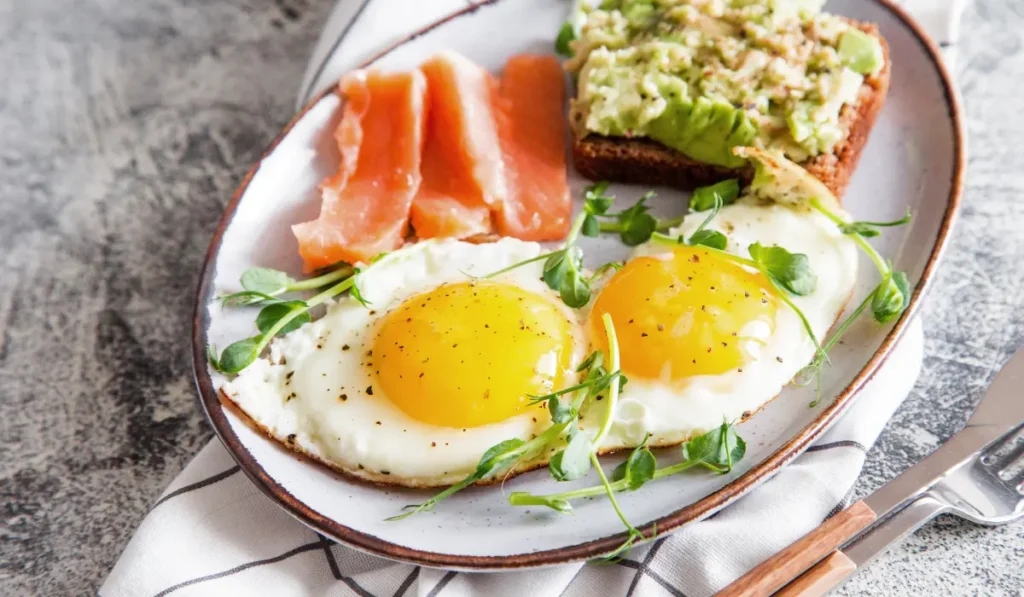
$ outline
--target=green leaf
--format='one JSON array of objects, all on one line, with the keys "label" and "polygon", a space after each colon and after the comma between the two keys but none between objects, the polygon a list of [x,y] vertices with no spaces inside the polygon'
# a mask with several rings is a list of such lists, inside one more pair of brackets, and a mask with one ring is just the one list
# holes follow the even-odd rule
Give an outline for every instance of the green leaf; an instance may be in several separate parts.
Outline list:
[{"label": "green leaf", "polygon": [[646,446],[650,434],[648,434],[641,445],[633,450],[627,460],[614,469],[612,475],[614,481],[625,480],[628,490],[636,490],[648,481],[654,478],[654,474],[656,467],[656,460],[653,454]]},{"label": "green leaf", "polygon": [[874,293],[871,304],[872,313],[876,321],[880,323],[886,323],[903,313],[909,302],[910,295],[909,282],[904,272],[891,272],[886,274]]},{"label": "green leaf", "polygon": [[563,281],[560,291],[560,295],[564,303],[571,308],[580,308],[584,306],[589,302],[590,296],[590,289],[586,279],[574,268],[570,268],[567,273]]},{"label": "green leaf", "polygon": [[783,288],[795,295],[804,296],[812,293],[816,287],[817,277],[811,269],[808,258],[805,254],[797,253],[791,253],[780,246],[764,247],[758,241],[748,247],[748,251],[753,260],[761,266],[765,274],[769,276]]},{"label": "green leaf", "polygon": [[612,552],[598,559],[596,563],[604,563],[609,564],[617,562],[625,558],[629,553],[635,542],[644,540],[646,538],[636,528],[629,527],[629,535],[626,541]]},{"label": "green leaf", "polygon": [[725,250],[727,245],[727,238],[723,233],[713,230],[705,229],[697,232],[690,237],[688,244],[695,246],[706,246],[720,250]]},{"label": "green leaf", "polygon": [[619,262],[608,262],[597,269],[592,276],[588,279],[588,283],[592,283],[603,275],[610,270],[619,271],[623,266],[623,264]]},{"label": "green leaf", "polygon": [[607,189],[610,184],[606,181],[602,181],[589,186],[584,189],[584,196],[585,202],[584,206],[585,210],[588,214],[599,215],[604,215],[614,202],[614,197],[606,194]]},{"label": "green leaf", "polygon": [[744,440],[737,435],[733,426],[724,421],[721,426],[690,440],[683,445],[683,455],[687,462],[693,465],[698,465],[723,474],[729,472],[734,464],[744,457],[746,446]]},{"label": "green leaf", "polygon": [[404,508],[405,512],[385,519],[385,521],[400,521],[417,513],[430,510],[439,502],[493,473],[500,471],[505,467],[515,462],[521,454],[525,441],[518,439],[510,439],[499,443],[488,449],[481,458],[475,471],[457,483],[447,488],[421,504],[409,505]]},{"label": "green leaf", "polygon": [[603,352],[598,350],[593,352],[577,367],[576,372],[582,372],[595,366],[600,367],[603,363]]},{"label": "green leaf", "polygon": [[358,286],[353,279],[353,282],[349,292],[353,298],[359,302],[363,307],[370,307],[370,302],[364,299]]},{"label": "green leaf", "polygon": [[574,53],[571,48],[570,43],[576,39],[576,34],[570,22],[565,22],[561,28],[555,40],[555,50],[559,55],[567,57],[572,57]]},{"label": "green leaf", "polygon": [[270,295],[256,291],[241,291],[219,297],[220,300],[227,306],[236,307],[240,306],[257,305],[263,303],[279,302],[280,300]]},{"label": "green leaf", "polygon": [[567,513],[572,512],[572,506],[567,500],[555,498],[555,499],[544,500],[543,505],[560,512]]},{"label": "green leaf", "polygon": [[303,309],[307,309],[306,302],[296,300],[271,304],[262,308],[256,318],[256,326],[262,334],[268,334],[273,327],[282,319],[289,316],[294,312],[301,311],[279,330],[276,334],[285,334],[294,330],[311,321],[309,313]]},{"label": "green leaf", "polygon": [[258,358],[259,348],[262,338],[260,335],[235,342],[224,349],[219,359],[220,372],[229,373],[237,373],[246,367]]},{"label": "green leaf", "polygon": [[494,445],[485,452],[479,461],[474,475],[476,475],[478,479],[483,478],[492,472],[499,471],[519,457],[519,449],[526,443],[520,439],[509,439]]},{"label": "green leaf", "polygon": [[606,192],[610,185],[609,181],[599,181],[584,188],[584,197],[585,201],[591,201],[597,198],[603,197],[607,197]]},{"label": "green leaf", "polygon": [[636,246],[647,241],[656,230],[658,225],[657,219],[648,213],[649,209],[646,205],[646,201],[656,195],[652,191],[643,195],[634,205],[616,215],[621,228],[620,237],[624,244],[628,246]]},{"label": "green leaf", "polygon": [[544,263],[542,277],[546,284],[553,290],[560,291],[567,271],[571,267],[566,257],[566,249],[552,253]]},{"label": "green leaf", "polygon": [[290,277],[285,273],[280,271],[267,268],[251,268],[242,273],[240,282],[244,289],[264,293],[270,295],[279,294],[286,291],[289,285],[295,283],[295,280]]},{"label": "green leaf", "polygon": [[564,303],[571,308],[578,308],[586,305],[590,297],[590,289],[587,280],[579,271],[582,264],[582,252],[577,246],[573,246],[551,255],[545,263],[543,277],[548,286],[558,291]]},{"label": "green leaf", "polygon": [[588,213],[585,218],[580,232],[585,236],[590,237],[597,237],[600,233],[600,224],[594,215]]},{"label": "green leaf", "polygon": [[218,353],[216,348],[213,344],[207,345],[207,358],[210,365],[214,370],[220,371],[221,369],[218,357]]},{"label": "green leaf", "polygon": [[739,195],[740,188],[738,179],[730,179],[708,186],[702,187],[695,189],[691,197],[689,205],[691,211],[705,211],[711,209],[715,206],[717,196],[723,206],[733,203]]},{"label": "green leaf", "polygon": [[571,420],[575,415],[571,405],[568,401],[563,402],[556,397],[548,398],[548,409],[554,424],[562,424]]},{"label": "green leaf", "polygon": [[643,213],[635,216],[627,221],[623,221],[623,228],[620,233],[620,237],[624,244],[628,246],[637,246],[649,240],[651,236],[657,227],[657,221],[654,217],[647,213]]},{"label": "green leaf", "polygon": [[[592,382],[588,395],[593,396],[599,395],[610,386],[613,380],[621,375],[620,371],[612,374],[607,373],[603,367],[595,367],[588,372],[587,381]],[[622,386],[620,382],[620,390]]]},{"label": "green leaf", "polygon": [[592,450],[589,436],[585,433],[576,433],[565,449],[559,451],[550,459],[549,466],[552,477],[559,481],[568,481],[580,478],[590,469],[590,454]]},{"label": "green leaf", "polygon": [[903,225],[909,223],[912,218],[912,214],[909,208],[908,208],[904,217],[894,221],[883,222],[861,221],[843,224],[839,226],[842,233],[847,235],[856,234],[866,238],[878,236],[881,232],[876,228],[885,227],[894,227]]},{"label": "green leaf", "polygon": [[568,500],[557,496],[536,496],[527,492],[512,492],[509,496],[509,503],[513,505],[520,506],[539,505],[548,507],[563,513],[567,513],[572,511],[572,507]]},{"label": "green leaf", "polygon": [[852,235],[857,234],[865,238],[869,238],[879,236],[881,232],[877,229],[866,223],[862,222],[855,222],[846,224],[839,227],[841,232],[846,235]]}]

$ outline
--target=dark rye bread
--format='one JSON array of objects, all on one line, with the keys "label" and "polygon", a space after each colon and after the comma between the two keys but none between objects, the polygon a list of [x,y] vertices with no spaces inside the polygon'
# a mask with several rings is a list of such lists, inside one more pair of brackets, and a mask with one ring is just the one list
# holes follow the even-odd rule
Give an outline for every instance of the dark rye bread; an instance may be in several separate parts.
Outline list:
[{"label": "dark rye bread", "polygon": [[[696,161],[655,141],[640,138],[632,139],[589,135],[581,138],[574,136],[573,156],[576,169],[587,178],[648,185],[664,185],[687,190],[737,176],[748,182],[754,173],[750,167],[733,169]],[[886,98],[891,72],[891,65],[888,46],[875,25],[849,20],[851,24],[880,40],[885,59],[882,71],[866,78],[859,92],[857,104],[844,106],[840,114],[840,124],[848,133],[846,138],[834,148],[832,153],[815,156],[802,165],[813,175],[824,183],[837,197],[841,198]]]}]

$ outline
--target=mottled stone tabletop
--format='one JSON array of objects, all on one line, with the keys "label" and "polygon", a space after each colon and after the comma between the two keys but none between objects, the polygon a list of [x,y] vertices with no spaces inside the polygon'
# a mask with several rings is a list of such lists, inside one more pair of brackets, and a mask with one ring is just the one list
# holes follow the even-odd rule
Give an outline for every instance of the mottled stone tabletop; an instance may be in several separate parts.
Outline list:
[{"label": "mottled stone tabletop", "polygon": [[[0,0],[0,375],[0,595],[94,593],[153,500],[212,435],[193,397],[189,359],[190,305],[200,263],[217,218],[241,176],[294,110],[294,91],[331,2],[299,0],[63,0]],[[956,70],[963,90],[969,134],[969,168],[962,215],[925,309],[926,357],[920,381],[871,452],[855,494],[863,496],[926,455],[958,429],[1002,362],[1024,341],[1024,131],[1021,97],[1024,93],[1024,0],[977,0],[965,15]],[[989,529],[942,517],[887,554],[837,592],[843,595],[1024,594],[1024,523]]]}]

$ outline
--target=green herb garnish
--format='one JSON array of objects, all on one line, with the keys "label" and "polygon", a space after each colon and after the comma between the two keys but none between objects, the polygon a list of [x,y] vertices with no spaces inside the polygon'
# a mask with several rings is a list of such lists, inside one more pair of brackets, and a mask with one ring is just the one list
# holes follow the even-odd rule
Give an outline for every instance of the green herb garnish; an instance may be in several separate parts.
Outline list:
[{"label": "green herb garnish", "polygon": [[738,198],[740,191],[739,181],[736,179],[729,179],[715,184],[698,188],[694,190],[691,196],[689,204],[691,211],[705,211],[716,206],[720,209],[722,206],[731,204]]},{"label": "green herb garnish", "polygon": [[544,261],[542,278],[549,287],[558,292],[563,302],[571,308],[581,308],[589,302],[591,294],[590,284],[592,279],[583,275],[583,250],[576,244],[581,234],[596,236],[597,232],[593,229],[597,222],[596,217],[604,213],[611,204],[611,198],[604,194],[608,183],[599,183],[585,189],[585,207],[583,212],[578,215],[571,228],[563,248],[536,256],[483,276],[483,278],[491,278],[534,262]]},{"label": "green herb garnish", "polygon": [[[667,219],[657,218],[649,213],[650,209],[645,203],[654,197],[656,193],[652,191],[646,193],[633,205],[626,209],[616,213],[606,214],[607,208],[598,215],[614,221],[601,221],[598,229],[602,232],[618,232],[623,243],[629,246],[637,246],[650,239],[651,235],[658,231],[664,231],[678,225],[683,221],[682,217]],[[607,183],[599,183],[595,186],[602,185],[607,186]]]},{"label": "green herb garnish", "polygon": [[761,271],[777,286],[781,287],[793,295],[804,296],[811,294],[816,287],[817,277],[811,269],[808,257],[804,254],[791,252],[779,246],[765,247],[756,241],[748,247],[748,253]]},{"label": "green herb garnish", "polygon": [[571,57],[575,54],[569,44],[577,38],[575,31],[571,23],[565,22],[561,28],[555,40],[555,49],[558,54],[565,57]]},{"label": "green herb garnish", "polygon": [[911,294],[908,278],[904,272],[893,270],[891,262],[884,259],[864,238],[879,235],[877,228],[904,225],[912,219],[909,210],[903,218],[889,222],[858,222],[848,223],[827,209],[815,198],[811,198],[810,205],[834,223],[842,233],[851,237],[873,262],[881,275],[881,280],[879,284],[840,325],[808,366],[798,375],[798,379],[808,380],[814,377],[817,381],[817,397],[808,405],[815,408],[821,401],[821,379],[823,366],[827,360],[827,354],[852,324],[869,306],[876,322],[883,324],[888,322],[902,314],[908,306]]},{"label": "green herb garnish", "polygon": [[871,304],[873,317],[880,323],[885,323],[899,316],[906,308],[909,303],[910,295],[909,282],[904,272],[893,271],[891,262],[886,260],[865,240],[866,236],[878,236],[878,227],[898,226],[908,223],[911,218],[909,211],[905,217],[891,222],[858,222],[848,223],[822,205],[816,198],[811,198],[810,205],[837,225],[843,234],[850,236],[869,257],[878,269],[882,279],[878,287],[873,291]]},{"label": "green herb garnish", "polygon": [[[727,474],[745,455],[746,445],[744,440],[737,434],[733,425],[723,421],[722,425],[684,443],[682,447],[683,462],[661,468],[656,468],[656,458],[647,446],[649,435],[642,444],[633,450],[627,460],[618,466],[613,473],[614,481],[608,484],[612,492],[636,490],[647,482],[673,475],[697,467],[721,474]],[[512,492],[509,497],[509,503],[517,506],[540,505],[550,507],[563,512],[571,511],[571,500],[603,495],[609,490],[602,484],[595,486],[549,495],[536,495],[525,492]]]},{"label": "green herb garnish", "polygon": [[[263,305],[254,322],[260,334],[233,343],[225,348],[218,357],[214,348],[208,347],[209,363],[218,371],[231,374],[237,373],[255,361],[274,337],[290,332],[311,321],[309,311],[314,307],[345,292],[354,290],[358,271],[346,264],[333,271],[311,279],[296,281],[283,272],[266,268],[251,268],[242,274],[241,283],[246,290],[222,297],[227,305]],[[277,297],[285,293],[319,288],[329,286],[308,300],[284,300]]]},{"label": "green herb garnish", "polygon": [[[634,205],[620,212],[612,214],[605,214],[609,206],[603,206],[603,211],[595,212],[595,217],[616,218],[613,222],[600,222],[600,232],[618,232],[624,244],[631,246],[636,246],[648,241],[654,236],[681,224],[686,217],[659,219],[650,214],[646,202],[655,195],[652,191],[643,195]],[[723,206],[734,203],[739,194],[739,182],[734,179],[695,189],[690,201],[690,209],[695,212],[712,211],[684,244],[701,245],[724,250],[727,244],[726,236],[720,232],[706,229],[707,225],[714,219]],[[598,183],[601,193],[602,197],[608,183]]]},{"label": "green herb garnish", "polygon": [[318,289],[350,277],[355,273],[354,269],[348,264],[342,264],[335,269],[317,277],[299,281],[294,280],[285,272],[268,268],[251,268],[243,272],[240,281],[244,290],[220,297],[225,304],[231,306],[240,306],[275,302],[277,296],[286,293]]},{"label": "green herb garnish", "polygon": [[[839,226],[841,232],[848,235],[853,234],[857,234],[865,238],[880,236],[881,232],[878,228],[885,227],[896,227],[909,223],[913,217],[909,208],[908,208],[905,216],[897,220],[885,222],[857,221],[849,223],[845,223]],[[820,205],[815,207],[819,209]]]},{"label": "green herb garnish", "polygon": [[[406,511],[385,520],[400,520],[431,509],[439,502],[456,494],[477,481],[496,477],[511,470],[518,462],[527,461],[540,455],[552,442],[574,430],[584,400],[590,393],[583,390],[593,387],[593,383],[579,388],[568,388],[543,396],[537,396],[534,402],[547,401],[553,425],[536,437],[526,441],[519,439],[507,439],[490,447],[483,455],[472,474],[423,503],[406,506]],[[565,474],[572,474],[579,463],[573,453],[564,465],[570,468]],[[562,401],[558,397],[571,392],[577,394],[569,401]],[[596,358],[592,355],[589,359],[591,364],[595,363]],[[558,458],[565,462],[564,455]]]}]

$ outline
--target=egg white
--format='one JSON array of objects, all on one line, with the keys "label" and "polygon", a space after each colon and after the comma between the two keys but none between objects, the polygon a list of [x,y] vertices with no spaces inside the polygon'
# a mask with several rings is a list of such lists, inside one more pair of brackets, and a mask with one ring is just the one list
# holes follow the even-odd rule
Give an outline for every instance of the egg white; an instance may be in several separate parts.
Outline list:
[{"label": "egg white", "polygon": [[[774,331],[762,323],[752,323],[740,335],[758,337],[764,344],[749,340],[743,348],[749,360],[737,369],[720,374],[696,376],[689,379],[682,390],[657,381],[630,378],[620,395],[610,432],[600,446],[602,451],[633,447],[641,443],[647,433],[651,434],[650,445],[674,445],[714,428],[724,421],[736,421],[755,412],[777,395],[813,357],[815,348],[796,313],[780,301],[777,308]],[[725,234],[728,239],[727,251],[748,258],[747,247],[756,241],[766,246],[778,245],[794,253],[805,253],[818,280],[815,290],[810,295],[791,298],[806,316],[820,342],[843,310],[855,286],[858,252],[855,242],[839,232],[836,225],[819,213],[786,206],[740,202],[723,208],[709,227]],[[706,217],[706,213],[689,213],[681,226],[670,231],[671,236],[691,235]],[[606,412],[605,408],[590,408],[582,418],[583,428],[595,429]],[[671,247],[651,242],[637,248],[635,256],[670,253]]]},{"label": "egg white", "polygon": [[[435,426],[413,419],[384,396],[373,377],[371,352],[377,321],[408,298],[447,283],[464,282],[540,255],[541,245],[507,238],[497,242],[477,245],[453,240],[425,241],[386,256],[358,276],[357,284],[369,308],[348,297],[328,306],[326,315],[272,342],[269,356],[259,359],[219,389],[267,433],[282,442],[344,472],[370,480],[413,487],[448,486],[472,472],[484,451],[498,442],[512,438],[529,439],[551,425],[548,412],[540,407],[497,423],[465,429]],[[545,297],[562,310],[574,331],[573,366],[581,360],[586,343],[576,316],[541,279],[543,264],[542,260],[515,269],[495,279]]]}]

